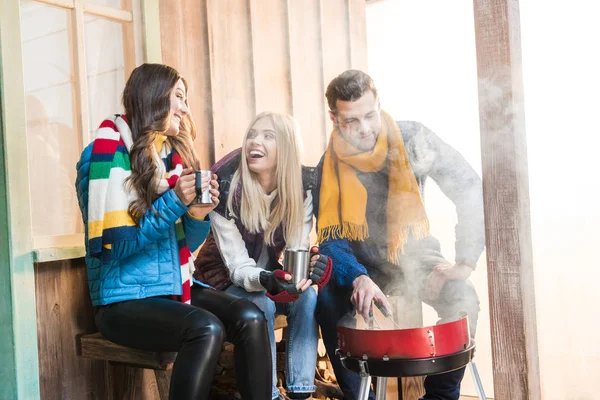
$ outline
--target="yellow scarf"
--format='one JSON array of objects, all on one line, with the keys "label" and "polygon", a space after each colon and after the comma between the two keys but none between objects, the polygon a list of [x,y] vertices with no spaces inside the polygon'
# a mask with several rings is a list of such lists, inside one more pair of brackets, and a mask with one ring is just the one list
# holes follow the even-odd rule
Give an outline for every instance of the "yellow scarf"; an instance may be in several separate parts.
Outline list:
[{"label": "yellow scarf", "polygon": [[321,181],[318,226],[318,241],[345,238],[352,241],[363,240],[369,236],[366,215],[368,193],[357,176],[356,171],[373,172],[381,170],[389,158],[389,176],[387,210],[387,231],[388,261],[398,264],[398,253],[404,253],[404,246],[411,233],[417,240],[429,235],[429,224],[415,177],[410,167],[399,128],[389,114],[381,110],[382,126],[373,151],[361,152],[344,139],[338,131],[334,128],[325,155]]}]

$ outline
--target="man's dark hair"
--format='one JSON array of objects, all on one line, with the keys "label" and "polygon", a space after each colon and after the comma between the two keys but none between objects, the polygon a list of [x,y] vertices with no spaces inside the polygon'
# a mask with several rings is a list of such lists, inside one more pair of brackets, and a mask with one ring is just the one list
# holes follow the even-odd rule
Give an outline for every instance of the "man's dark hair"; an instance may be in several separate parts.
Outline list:
[{"label": "man's dark hair", "polygon": [[337,100],[348,101],[354,101],[360,98],[370,89],[377,100],[377,90],[371,77],[363,71],[350,69],[345,71],[332,80],[328,86],[325,95],[327,99],[330,110],[334,113],[337,113],[336,104]]}]

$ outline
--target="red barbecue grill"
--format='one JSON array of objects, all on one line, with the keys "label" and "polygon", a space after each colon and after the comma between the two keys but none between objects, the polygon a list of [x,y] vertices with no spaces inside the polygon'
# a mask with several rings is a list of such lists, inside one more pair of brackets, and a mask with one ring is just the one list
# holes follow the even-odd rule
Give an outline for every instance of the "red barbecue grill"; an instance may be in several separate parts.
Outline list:
[{"label": "red barbecue grill", "polygon": [[[420,328],[381,330],[354,329],[338,325],[338,354],[344,367],[361,375],[361,382],[358,400],[367,400],[372,376],[378,377],[378,386],[386,388],[387,377],[405,377],[430,375],[453,371],[469,364],[474,356],[475,344],[470,339],[467,316],[456,321]],[[480,398],[486,399],[474,364],[472,370]],[[376,400],[385,400],[385,389],[377,392]]]}]

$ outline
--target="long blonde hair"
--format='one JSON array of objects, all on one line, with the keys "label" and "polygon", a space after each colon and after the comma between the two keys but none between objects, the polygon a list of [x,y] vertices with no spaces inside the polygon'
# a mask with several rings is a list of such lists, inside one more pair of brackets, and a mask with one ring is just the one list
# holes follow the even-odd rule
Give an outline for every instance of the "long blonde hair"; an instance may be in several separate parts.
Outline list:
[{"label": "long blonde hair", "polygon": [[[273,112],[263,112],[256,116],[247,129],[244,138],[241,154],[240,164],[232,179],[230,192],[227,201],[227,207],[230,213],[235,215],[233,200],[238,184],[242,181],[242,189],[239,207],[241,223],[252,233],[264,232],[264,238],[267,245],[273,245],[275,231],[281,225],[284,239],[286,243],[293,243],[299,240],[302,232],[304,201],[301,166],[301,142],[299,126],[296,120],[292,116]],[[249,170],[247,156],[247,136],[254,125],[260,118],[268,118],[272,121],[276,134],[277,157],[276,172],[277,191],[271,203],[267,202],[266,195],[258,180],[258,175]]]}]

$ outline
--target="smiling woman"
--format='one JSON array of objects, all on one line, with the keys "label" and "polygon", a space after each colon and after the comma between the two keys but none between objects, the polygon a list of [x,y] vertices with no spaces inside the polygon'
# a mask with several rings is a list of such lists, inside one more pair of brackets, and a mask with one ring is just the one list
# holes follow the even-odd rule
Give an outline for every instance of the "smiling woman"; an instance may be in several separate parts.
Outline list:
[{"label": "smiling woman", "polygon": [[217,289],[250,300],[259,307],[267,319],[273,366],[272,398],[279,398],[275,365],[275,347],[274,324],[275,313],[286,314],[290,339],[287,343],[286,387],[292,399],[308,398],[315,389],[314,380],[318,335],[315,317],[316,291],[311,286],[313,282],[322,287],[326,284],[331,266],[326,257],[313,253],[311,264],[314,270],[311,276],[292,283],[290,274],[285,274],[279,260],[285,248],[309,250],[309,236],[312,226],[312,169],[302,167],[300,160],[300,134],[297,122],[289,115],[267,112],[257,115],[247,128],[242,148],[234,151],[213,166],[213,171],[218,175],[225,199],[211,214],[213,228],[195,263],[196,267],[195,278],[205,281]]},{"label": "smiling woman", "polygon": [[252,126],[247,135],[245,144],[248,162],[248,167],[253,173],[257,174],[262,187],[265,192],[270,193],[276,186],[275,178],[277,154],[276,134],[274,128],[272,119],[266,118],[259,118]]},{"label": "smiling woman", "polygon": [[201,245],[209,231],[211,222],[207,215],[219,202],[217,180],[202,179],[202,192],[209,190],[212,196],[211,205],[193,203],[197,196],[194,170],[199,164],[193,145],[196,130],[187,109],[185,81],[175,69],[161,64],[142,64],[133,71],[122,94],[125,114],[112,116],[101,123],[96,140],[85,148],[77,165],[77,194],[86,232],[86,260],[88,281],[96,325],[103,336],[118,344],[144,350],[178,352],[171,379],[170,397],[180,399],[208,398],[218,358],[225,339],[235,344],[239,392],[246,398],[256,399],[268,397],[270,360],[258,356],[268,350],[268,341],[265,335],[266,321],[254,304],[207,288],[203,282],[192,283],[193,252]]}]

